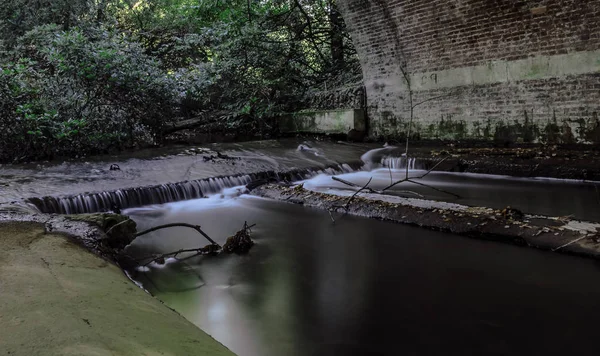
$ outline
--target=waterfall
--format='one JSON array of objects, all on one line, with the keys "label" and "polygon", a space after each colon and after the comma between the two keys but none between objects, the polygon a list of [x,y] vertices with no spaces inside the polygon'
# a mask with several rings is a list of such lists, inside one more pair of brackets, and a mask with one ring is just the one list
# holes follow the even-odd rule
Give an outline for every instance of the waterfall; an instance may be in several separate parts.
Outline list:
[{"label": "waterfall", "polygon": [[[401,157],[388,157],[382,158],[381,163],[382,166],[391,168],[392,169],[405,169],[407,166],[407,160],[405,156]],[[416,165],[416,158],[409,158],[408,161],[408,166],[409,170],[414,170]]]},{"label": "waterfall", "polygon": [[416,167],[416,158],[409,158],[407,162],[406,156],[402,152],[403,148],[395,146],[387,146],[385,147],[371,150],[362,155],[361,159],[365,164],[365,170],[371,170],[382,167],[389,167],[393,169],[404,169],[408,166],[409,170],[414,170]]},{"label": "waterfall", "polygon": [[257,180],[267,179],[279,182],[304,180],[320,174],[327,174],[332,175],[353,172],[360,168],[360,163],[351,164],[332,165],[325,167],[316,168],[298,169],[285,172],[265,171],[256,173],[217,177],[174,183],[169,183],[145,187],[118,189],[113,191],[85,193],[71,196],[48,196],[40,198],[29,198],[25,202],[34,205],[41,213],[76,214],[112,211],[116,207],[121,209],[186,200],[201,198],[221,191],[226,188],[245,185]]}]

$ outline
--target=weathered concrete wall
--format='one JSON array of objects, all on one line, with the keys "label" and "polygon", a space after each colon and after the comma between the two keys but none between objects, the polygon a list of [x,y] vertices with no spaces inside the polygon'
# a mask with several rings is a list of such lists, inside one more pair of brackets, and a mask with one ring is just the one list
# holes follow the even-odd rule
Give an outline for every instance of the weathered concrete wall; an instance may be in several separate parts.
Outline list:
[{"label": "weathered concrete wall", "polygon": [[413,104],[428,100],[414,109],[416,134],[423,138],[458,138],[493,139],[508,141],[577,142],[600,143],[600,0],[497,1],[477,0],[340,0],[339,4],[360,57],[366,89],[370,134],[374,136],[404,135],[410,115],[410,91],[413,93]]},{"label": "weathered concrete wall", "polygon": [[307,93],[307,94],[304,100],[304,107],[313,109],[314,110],[326,110],[349,109],[356,109],[363,108],[365,104],[365,92],[364,87],[362,85],[337,88],[333,89]]},{"label": "weathered concrete wall", "polygon": [[304,111],[292,114],[281,118],[279,123],[281,133],[288,133],[297,132],[308,133],[337,134],[346,134],[351,130],[366,131],[366,121],[363,109],[341,109],[339,110],[309,111]]}]

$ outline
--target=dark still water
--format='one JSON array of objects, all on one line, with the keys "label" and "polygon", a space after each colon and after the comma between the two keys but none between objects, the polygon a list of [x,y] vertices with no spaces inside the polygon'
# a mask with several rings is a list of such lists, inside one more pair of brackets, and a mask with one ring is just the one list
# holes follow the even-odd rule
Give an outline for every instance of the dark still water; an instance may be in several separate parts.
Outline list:
[{"label": "dark still water", "polygon": [[[228,256],[195,258],[133,274],[145,288],[240,356],[316,355],[534,355],[561,354],[566,355],[597,354],[600,319],[600,265],[594,261],[494,243],[468,239],[406,226],[352,217],[340,218],[334,225],[327,213],[296,206],[241,196],[234,199],[211,198],[126,211],[144,228],[168,222],[200,223],[211,237],[222,243],[246,222],[258,224],[252,234],[257,243],[248,256]],[[206,245],[205,241],[191,229],[173,228],[139,238],[129,249],[138,256]]]}]

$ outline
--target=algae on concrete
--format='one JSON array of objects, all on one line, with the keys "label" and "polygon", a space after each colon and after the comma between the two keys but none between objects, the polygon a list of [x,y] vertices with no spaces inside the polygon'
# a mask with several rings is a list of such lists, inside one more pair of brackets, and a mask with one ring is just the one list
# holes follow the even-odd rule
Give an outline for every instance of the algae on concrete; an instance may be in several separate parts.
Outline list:
[{"label": "algae on concrete", "polygon": [[29,356],[40,355],[234,355],[229,350],[181,316],[133,284],[118,267],[96,256],[59,234],[47,234],[42,224],[26,222],[0,223],[0,349],[4,354]]}]

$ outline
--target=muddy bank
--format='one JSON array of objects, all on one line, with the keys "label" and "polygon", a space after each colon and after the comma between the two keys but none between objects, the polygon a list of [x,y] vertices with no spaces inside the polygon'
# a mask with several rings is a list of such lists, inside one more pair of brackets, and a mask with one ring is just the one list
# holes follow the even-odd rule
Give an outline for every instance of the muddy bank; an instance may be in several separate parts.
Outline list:
[{"label": "muddy bank", "polygon": [[2,276],[0,283],[0,350],[12,355],[151,355],[233,355],[230,351],[175,312],[133,284],[117,266],[88,252],[63,235],[48,231],[48,224],[29,222],[0,222],[0,269]]},{"label": "muddy bank", "polygon": [[344,213],[414,225],[436,230],[450,232],[464,236],[509,243],[566,253],[600,258],[600,224],[583,222],[562,218],[527,215],[512,209],[495,210],[490,208],[472,207],[457,204],[381,195],[370,193],[362,193],[349,200],[354,193],[350,191],[339,191],[334,194],[326,194],[308,190],[300,186],[291,187],[269,184],[253,190],[252,194],[262,197],[321,209],[329,211],[333,221],[343,219]]}]

